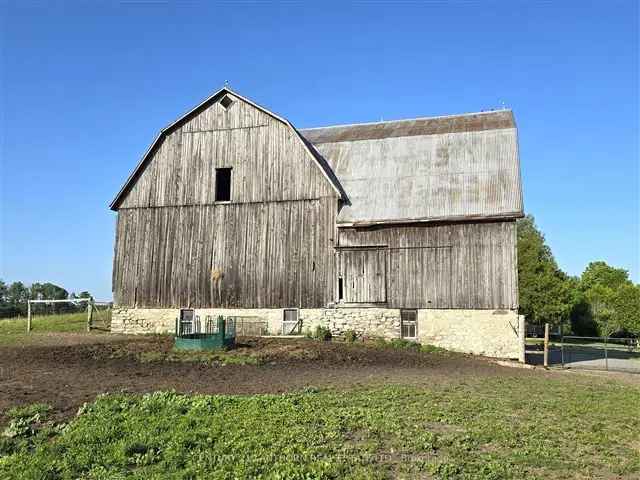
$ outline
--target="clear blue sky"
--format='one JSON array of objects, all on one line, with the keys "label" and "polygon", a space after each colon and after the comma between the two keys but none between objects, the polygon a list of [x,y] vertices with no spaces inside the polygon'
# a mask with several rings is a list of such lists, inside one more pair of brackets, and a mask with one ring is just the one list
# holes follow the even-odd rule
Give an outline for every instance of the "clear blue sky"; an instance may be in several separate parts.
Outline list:
[{"label": "clear blue sky", "polygon": [[307,6],[303,4],[249,5],[141,1],[103,2],[0,2],[2,63],[0,72],[1,200],[0,278],[6,281],[51,281],[74,291],[87,289],[101,299],[111,298],[111,271],[115,215],[107,206],[158,131],[229,80],[232,88],[290,119],[297,128],[478,111],[505,105],[513,109],[518,123],[526,211],[534,215],[561,267],[570,274],[580,274],[589,261],[600,259],[629,270],[637,283],[640,272],[638,34],[639,14],[637,1],[568,2],[478,1]]}]

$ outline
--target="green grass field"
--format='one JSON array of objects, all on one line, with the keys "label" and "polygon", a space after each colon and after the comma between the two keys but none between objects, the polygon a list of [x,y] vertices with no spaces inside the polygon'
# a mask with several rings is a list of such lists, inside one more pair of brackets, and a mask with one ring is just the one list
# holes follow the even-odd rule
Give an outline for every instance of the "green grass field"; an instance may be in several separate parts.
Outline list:
[{"label": "green grass field", "polygon": [[[87,319],[87,312],[80,312],[78,313],[72,313],[53,315],[34,315],[32,318],[32,332],[40,333],[45,332],[81,332],[86,331]],[[27,324],[27,320],[25,316],[22,318],[0,319],[0,335],[5,335],[22,334],[26,332]]]},{"label": "green grass field", "polygon": [[[42,315],[34,314],[32,318],[32,333],[75,333],[86,332],[87,324],[87,312],[72,313]],[[0,319],[0,344],[12,343],[12,336],[26,334],[27,322],[26,317],[17,318]],[[94,310],[93,320],[96,326],[104,326],[109,324],[110,320],[110,311],[103,309]]]},{"label": "green grass field", "polygon": [[378,387],[345,392],[307,390],[303,392],[279,395],[228,396],[182,395],[164,392],[137,396],[120,394],[105,396],[87,406],[67,425],[58,426],[46,422],[46,410],[41,408],[11,412],[12,420],[0,441],[0,479],[30,479],[211,478],[222,479],[336,479],[429,478],[452,479],[599,478],[638,478],[640,467],[639,417],[640,389],[634,386],[602,382],[595,383],[575,382],[575,378],[542,376],[525,378],[501,377],[425,387]]}]

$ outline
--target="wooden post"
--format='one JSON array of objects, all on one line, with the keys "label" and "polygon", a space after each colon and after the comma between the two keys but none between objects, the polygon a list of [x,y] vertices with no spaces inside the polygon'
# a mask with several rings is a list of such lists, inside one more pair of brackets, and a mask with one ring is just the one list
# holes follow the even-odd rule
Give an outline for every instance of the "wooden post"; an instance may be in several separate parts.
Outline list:
[{"label": "wooden post", "polygon": [[93,302],[88,300],[87,305],[87,332],[90,332],[92,323],[93,307]]},{"label": "wooden post", "polygon": [[545,323],[544,344],[544,367],[547,368],[548,366],[548,358],[549,336],[549,324]]},{"label": "wooden post", "polygon": [[32,313],[31,312],[31,302],[32,301],[28,300],[27,320],[27,332],[28,334],[31,330]]},{"label": "wooden post", "polygon": [[520,363],[526,363],[526,328],[525,319],[524,315],[518,315],[518,323],[519,343],[520,347],[519,358]]}]

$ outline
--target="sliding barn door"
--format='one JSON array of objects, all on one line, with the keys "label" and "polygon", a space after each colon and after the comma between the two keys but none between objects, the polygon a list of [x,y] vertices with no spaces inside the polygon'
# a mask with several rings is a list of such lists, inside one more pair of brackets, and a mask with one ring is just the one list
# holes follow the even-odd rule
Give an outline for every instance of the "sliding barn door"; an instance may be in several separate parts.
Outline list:
[{"label": "sliding barn door", "polygon": [[386,274],[387,248],[371,248],[361,249],[347,248],[338,250],[338,275],[339,289],[344,303],[383,303],[387,302],[386,293]]}]

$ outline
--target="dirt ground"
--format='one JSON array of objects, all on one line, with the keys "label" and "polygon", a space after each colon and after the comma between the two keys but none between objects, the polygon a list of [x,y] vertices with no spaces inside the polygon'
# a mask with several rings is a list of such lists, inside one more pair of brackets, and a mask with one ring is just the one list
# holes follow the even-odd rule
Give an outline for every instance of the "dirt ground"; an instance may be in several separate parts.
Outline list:
[{"label": "dirt ground", "polygon": [[[339,388],[350,388],[382,383],[431,384],[498,375],[523,376],[551,373],[499,366],[487,359],[458,354],[428,353],[409,350],[386,349],[335,342],[317,342],[305,339],[285,339],[251,338],[239,339],[239,345],[227,355],[242,357],[255,357],[259,365],[248,365],[156,360],[144,354],[170,353],[173,340],[166,336],[129,337],[112,335],[49,334],[30,339],[28,345],[0,346],[0,413],[10,407],[38,402],[50,404],[61,418],[72,416],[83,403],[92,401],[98,394],[110,392],[143,392],[172,389],[182,392],[239,394],[262,393],[278,393],[301,389],[307,386]],[[0,424],[4,423],[4,415],[0,414]]]}]

